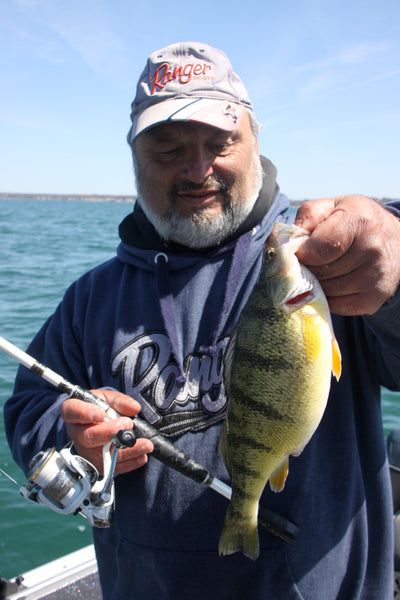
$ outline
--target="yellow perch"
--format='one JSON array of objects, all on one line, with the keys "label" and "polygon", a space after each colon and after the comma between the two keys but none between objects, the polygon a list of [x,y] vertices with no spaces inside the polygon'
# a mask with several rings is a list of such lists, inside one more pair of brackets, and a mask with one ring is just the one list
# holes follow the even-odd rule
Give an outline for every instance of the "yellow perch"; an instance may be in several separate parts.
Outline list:
[{"label": "yellow perch", "polygon": [[332,372],[338,380],[341,372],[341,356],[333,331],[327,300],[316,278],[297,259],[295,252],[309,233],[299,228],[276,223],[265,245],[263,264],[259,279],[232,335],[225,355],[224,376],[226,391],[229,402],[228,413],[220,441],[219,450],[231,475],[232,493],[219,543],[219,553],[224,556],[240,550],[249,558],[256,559],[259,554],[257,519],[259,499],[268,480],[272,490],[278,492],[283,489],[287,475],[289,455],[299,455],[317,428],[325,409],[330,387]]}]

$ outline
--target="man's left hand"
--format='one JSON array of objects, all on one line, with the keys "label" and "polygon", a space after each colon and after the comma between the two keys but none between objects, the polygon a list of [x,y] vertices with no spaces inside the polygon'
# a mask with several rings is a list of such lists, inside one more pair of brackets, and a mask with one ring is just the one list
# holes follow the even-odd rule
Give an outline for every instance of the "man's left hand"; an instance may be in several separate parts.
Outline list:
[{"label": "man's left hand", "polygon": [[399,284],[400,278],[400,220],[374,200],[363,196],[343,196],[305,202],[298,208],[295,223],[311,232],[310,237],[302,244],[297,253],[299,260],[311,270],[319,280],[327,297],[332,312],[342,315],[374,314],[382,304],[393,296]]}]

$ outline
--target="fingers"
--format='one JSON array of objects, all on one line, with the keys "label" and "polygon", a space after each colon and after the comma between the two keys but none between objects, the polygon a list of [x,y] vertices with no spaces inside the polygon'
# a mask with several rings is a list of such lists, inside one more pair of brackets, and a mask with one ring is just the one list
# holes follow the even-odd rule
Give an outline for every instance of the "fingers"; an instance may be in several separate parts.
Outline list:
[{"label": "fingers", "polygon": [[[86,423],[90,423],[101,422],[106,418],[106,414],[104,410],[94,404],[71,398],[62,405],[61,415],[65,422]],[[113,390],[102,390],[90,390],[97,396],[108,403],[115,411],[121,415],[132,417],[136,416],[141,410],[140,404],[129,396]]]},{"label": "fingers", "polygon": [[67,422],[66,426],[69,437],[74,441],[87,448],[101,447],[110,442],[111,438],[121,430],[131,430],[133,425],[131,419],[124,417],[107,421],[103,421],[99,423],[93,423],[89,421],[85,423]]},{"label": "fingers", "polygon": [[154,447],[151,441],[146,439],[141,438],[136,441],[135,447],[119,450],[116,472],[118,474],[124,474],[141,467],[147,463],[148,459],[147,455],[153,451]]},{"label": "fingers", "polygon": [[106,417],[105,411],[93,404],[72,398],[69,399],[64,401],[61,407],[61,415],[64,421],[68,423],[78,423],[85,424],[100,423],[104,421]]},{"label": "fingers", "polygon": [[[138,468],[146,464],[148,459],[146,455],[150,453],[155,449],[152,443],[149,439],[139,438],[132,448],[120,449],[118,453],[118,461],[116,469],[116,474],[122,474]],[[72,429],[67,424],[67,430],[71,439],[73,440],[75,449],[79,455],[85,458],[96,467],[99,472],[103,473],[103,448],[104,444],[96,445],[94,438],[87,440],[86,435],[77,429]],[[110,442],[110,436],[105,436],[109,439],[104,443]],[[84,426],[71,426],[78,428]]]},{"label": "fingers", "polygon": [[129,396],[120,392],[113,390],[94,390],[94,394],[98,395],[102,394],[102,396],[115,411],[120,414],[125,416],[134,417],[141,411],[141,404]]},{"label": "fingers", "polygon": [[303,202],[298,209],[295,220],[295,224],[311,232],[321,223],[323,223],[334,210],[336,206],[337,202],[340,198],[326,198],[322,199],[304,202]]}]

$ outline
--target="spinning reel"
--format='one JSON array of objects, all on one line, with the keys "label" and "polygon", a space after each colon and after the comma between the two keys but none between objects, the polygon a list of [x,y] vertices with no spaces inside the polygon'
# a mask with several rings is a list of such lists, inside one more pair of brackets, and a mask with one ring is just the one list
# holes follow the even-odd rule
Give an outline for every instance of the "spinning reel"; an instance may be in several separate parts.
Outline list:
[{"label": "spinning reel", "polygon": [[[136,436],[132,431],[122,430],[112,440],[111,444],[106,444],[103,448],[103,468],[104,476],[100,478],[98,470],[88,461],[82,457],[72,453],[72,446],[64,448],[59,452],[54,448],[48,449],[40,452],[34,456],[29,465],[28,482],[20,488],[21,495],[26,499],[46,506],[59,513],[66,514],[82,514],[93,527],[105,528],[111,525],[114,508],[114,477],[118,454],[118,449],[126,447],[132,447],[136,441]],[[113,449],[111,454],[111,445]]]}]

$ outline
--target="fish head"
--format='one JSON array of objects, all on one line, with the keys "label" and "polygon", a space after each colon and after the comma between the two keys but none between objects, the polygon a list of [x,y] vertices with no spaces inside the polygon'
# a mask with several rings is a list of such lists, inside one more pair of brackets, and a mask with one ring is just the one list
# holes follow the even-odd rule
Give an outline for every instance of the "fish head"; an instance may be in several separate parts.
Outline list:
[{"label": "fish head", "polygon": [[276,223],[272,232],[265,242],[262,272],[261,276],[266,278],[270,300],[275,307],[291,311],[311,301],[320,291],[320,287],[316,279],[307,268],[300,264],[295,253],[303,242],[309,235],[307,231],[294,225],[287,225],[280,223]]}]

